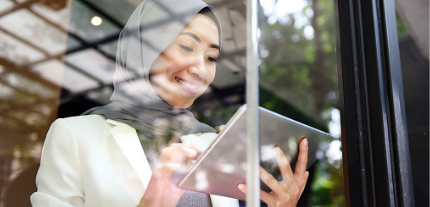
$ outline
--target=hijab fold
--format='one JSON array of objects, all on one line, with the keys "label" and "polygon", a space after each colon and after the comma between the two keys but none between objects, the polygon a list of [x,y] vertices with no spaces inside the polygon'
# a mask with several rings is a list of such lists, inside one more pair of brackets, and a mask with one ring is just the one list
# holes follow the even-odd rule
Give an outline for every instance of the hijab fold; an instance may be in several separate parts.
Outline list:
[{"label": "hijab fold", "polygon": [[134,11],[119,36],[117,53],[116,68],[114,75],[114,89],[111,99],[111,103],[107,105],[93,108],[83,113],[83,115],[94,114],[102,115],[109,119],[121,122],[129,125],[136,129],[140,137],[151,138],[160,135],[170,135],[178,133],[183,135],[201,132],[216,132],[213,128],[196,120],[191,112],[185,109],[178,109],[173,107],[159,97],[152,87],[148,77],[149,77],[151,65],[164,49],[167,48],[196,14],[206,7],[212,12],[209,16],[217,23],[221,41],[221,29],[218,15],[213,7],[208,5],[200,0],[144,0]]}]

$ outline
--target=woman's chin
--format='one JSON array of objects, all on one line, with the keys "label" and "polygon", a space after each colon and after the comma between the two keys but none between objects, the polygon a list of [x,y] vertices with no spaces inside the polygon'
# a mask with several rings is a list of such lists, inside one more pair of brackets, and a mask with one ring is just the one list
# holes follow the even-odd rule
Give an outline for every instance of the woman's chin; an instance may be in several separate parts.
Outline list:
[{"label": "woman's chin", "polygon": [[192,103],[193,105],[194,100],[184,100],[180,101],[176,100],[175,101],[171,100],[173,101],[167,101],[167,103],[168,103],[175,108],[179,108],[183,109],[191,107]]}]

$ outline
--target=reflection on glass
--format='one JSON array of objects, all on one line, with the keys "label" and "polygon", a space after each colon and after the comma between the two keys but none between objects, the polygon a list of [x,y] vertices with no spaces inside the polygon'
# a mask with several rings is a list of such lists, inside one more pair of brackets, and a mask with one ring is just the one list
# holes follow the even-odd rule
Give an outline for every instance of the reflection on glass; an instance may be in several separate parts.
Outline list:
[{"label": "reflection on glass", "polygon": [[11,62],[16,65],[23,65],[34,61],[39,60],[45,57],[45,55],[41,52],[16,39],[5,33],[1,31],[0,32],[0,58],[3,58]]},{"label": "reflection on glass", "polygon": [[54,10],[51,8],[43,4],[37,3],[39,4],[32,4],[30,8],[35,12],[40,15],[64,29],[68,28],[70,12],[70,8],[68,7],[58,10]]},{"label": "reflection on glass", "polygon": [[[197,162],[199,165],[193,167],[189,174],[179,182],[181,187],[192,190],[203,190],[208,193],[213,194],[229,196],[243,200],[245,199],[245,195],[235,188],[237,184],[246,182],[246,130],[246,116],[245,107],[241,107],[229,121],[215,142],[201,158]],[[318,130],[312,129],[302,124],[276,114],[264,109],[260,109],[260,136],[261,158],[260,165],[280,181],[282,179],[274,153],[274,145],[278,146],[282,149],[292,166],[295,166],[298,153],[298,143],[303,137],[307,137],[310,142],[309,149],[308,166],[310,166],[315,162],[317,157],[315,153],[321,151],[325,152],[330,147],[325,144],[332,140],[331,136]],[[271,190],[266,185],[262,183],[262,189],[268,192]],[[206,188],[202,188],[202,183],[209,183]]]},{"label": "reflection on glass", "polygon": [[90,79],[84,75],[66,66],[60,61],[56,59],[52,59],[33,66],[33,70],[39,74],[46,79],[60,86],[60,85],[66,89],[70,92],[74,93],[90,89],[99,85],[95,81]]},{"label": "reflection on glass", "polygon": [[107,86],[100,89],[94,90],[89,91],[87,94],[87,98],[94,101],[95,102],[99,103],[101,105],[107,104],[111,102],[110,99],[113,89],[111,86]]},{"label": "reflection on glass", "polygon": [[66,56],[65,61],[85,71],[104,83],[107,84],[112,82],[113,73],[115,69],[115,63],[111,60],[102,55],[94,49],[89,49],[75,53]]},{"label": "reflection on glass", "polygon": [[67,50],[72,50],[78,48],[80,46],[82,46],[82,44],[77,40],[73,37],[72,36],[68,36],[67,41]]},{"label": "reflection on glass", "polygon": [[[406,117],[407,123],[408,137],[412,171],[413,187],[415,198],[415,206],[429,206],[429,201],[428,197],[429,193],[429,67],[428,44],[422,44],[426,37],[428,43],[428,11],[426,7],[422,7],[425,1],[412,4],[408,2],[396,5],[396,10],[398,11],[397,20],[397,29],[399,40],[399,47],[403,86]],[[415,21],[414,19],[422,19],[423,13],[427,13],[427,21]]]},{"label": "reflection on glass", "polygon": [[15,73],[8,73],[2,76],[1,75],[0,81],[7,84],[15,89],[27,94],[30,96],[34,96],[38,99],[47,99],[54,98],[57,94],[52,90],[44,86],[38,82],[31,80],[25,77]]},{"label": "reflection on glass", "polygon": [[0,13],[2,13],[2,12],[7,10],[13,7],[14,6],[14,2],[12,1],[0,1]]},{"label": "reflection on glass", "polygon": [[[87,41],[93,41],[101,39],[108,36],[117,34],[120,32],[120,28],[119,28],[110,22],[102,16],[94,11],[85,6],[79,1],[72,1],[72,12],[70,18],[70,28],[69,26],[71,32],[76,34],[80,37]],[[99,26],[95,27],[95,26],[91,24],[91,19],[95,16],[99,16],[103,19],[103,23]]]},{"label": "reflection on glass", "polygon": [[107,54],[113,56],[111,57],[116,57],[117,46],[118,42],[117,40],[104,44],[99,46],[98,48]]},{"label": "reflection on glass", "polygon": [[[331,133],[336,138],[340,138],[340,116],[337,108],[338,96],[337,64],[334,8],[333,1],[325,0],[318,0],[307,1],[303,0],[293,1],[279,0],[277,1],[261,1],[262,13],[259,17],[261,23],[260,30],[260,55],[261,59],[260,72],[260,102],[261,106],[272,110],[309,125]],[[343,177],[342,166],[341,141],[336,139],[323,144],[325,149],[318,152],[319,161],[310,168],[310,176],[307,187],[300,201],[312,206],[344,206]]]},{"label": "reflection on glass", "polygon": [[59,53],[64,52],[65,48],[65,43],[67,36],[67,34],[61,31],[35,15],[25,9],[21,9],[0,18],[0,27],[7,30],[13,34],[35,45],[41,49],[53,55]]}]

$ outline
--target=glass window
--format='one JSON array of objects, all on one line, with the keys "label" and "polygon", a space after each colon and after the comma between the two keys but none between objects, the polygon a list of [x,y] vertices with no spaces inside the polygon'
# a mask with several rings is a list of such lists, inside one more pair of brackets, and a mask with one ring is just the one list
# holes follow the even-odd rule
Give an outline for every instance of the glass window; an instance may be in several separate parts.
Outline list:
[{"label": "glass window", "polygon": [[338,86],[336,39],[336,34],[334,2],[329,0],[309,1],[260,1],[261,11],[259,18],[259,36],[260,47],[259,52],[261,60],[260,71],[260,105],[266,108],[331,134],[335,138],[320,145],[317,153],[318,161],[309,169],[310,175],[307,186],[298,206],[344,206],[343,173],[340,134],[340,115],[338,104],[340,100]]},{"label": "glass window", "polygon": [[42,19],[34,14],[30,11],[26,9],[21,9],[11,13],[0,18],[0,27],[6,30],[10,33],[19,37],[43,50],[53,55],[63,52],[65,50],[65,46],[63,43],[66,41],[67,35],[65,32],[60,30]]},{"label": "glass window", "polygon": [[[425,2],[418,2],[415,4],[409,4],[400,0],[396,6],[397,14],[397,27],[399,39],[399,44],[404,92],[406,114],[411,162],[414,187],[415,201],[415,206],[429,206],[428,193],[429,195],[429,98],[429,71],[428,22],[428,5],[419,5]],[[427,21],[421,21],[426,15]]]},{"label": "glass window", "polygon": [[[142,0],[99,0],[95,1],[63,0],[52,1],[0,0],[0,195],[0,206],[29,206],[29,195],[35,191],[34,178],[37,171],[43,143],[50,125],[55,119],[71,116],[78,116],[88,109],[109,103],[113,88],[113,74],[116,68],[117,38],[132,12]],[[328,0],[267,0],[258,2],[259,106],[331,134],[333,139],[320,144],[315,155],[318,159],[309,169],[310,175],[306,188],[297,206],[344,206],[347,194],[344,183],[349,181],[343,170],[347,161],[342,159],[346,146],[342,146],[340,139],[341,133],[340,103],[344,102],[339,92],[339,47],[336,8],[338,1]],[[428,164],[429,105],[428,62],[428,18],[425,26],[415,26],[416,21],[410,19],[410,10],[420,14],[418,9],[409,10],[402,4],[397,5],[400,54],[402,65],[411,159],[413,172],[415,197],[417,206],[428,206],[428,184]],[[214,127],[225,125],[245,101],[247,62],[246,58],[247,44],[246,0],[204,0],[216,7],[221,20],[223,40],[214,81],[189,109],[198,120]],[[120,83],[115,90],[121,91],[124,99],[140,99],[139,95]],[[427,32],[427,42],[423,41],[417,28],[424,28]],[[163,14],[169,16],[173,11],[163,10]],[[359,191],[368,189],[354,189]]]}]

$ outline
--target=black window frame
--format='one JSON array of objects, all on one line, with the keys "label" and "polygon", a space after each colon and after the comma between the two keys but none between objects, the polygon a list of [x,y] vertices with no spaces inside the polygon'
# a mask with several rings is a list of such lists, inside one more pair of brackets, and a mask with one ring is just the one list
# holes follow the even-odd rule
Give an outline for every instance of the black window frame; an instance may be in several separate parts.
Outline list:
[{"label": "black window frame", "polygon": [[336,9],[338,13],[338,24],[339,32],[338,37],[340,53],[339,76],[340,92],[343,99],[341,104],[342,128],[342,138],[344,162],[345,195],[346,206],[414,206],[414,198],[405,109],[396,21],[394,0],[335,0]]}]

